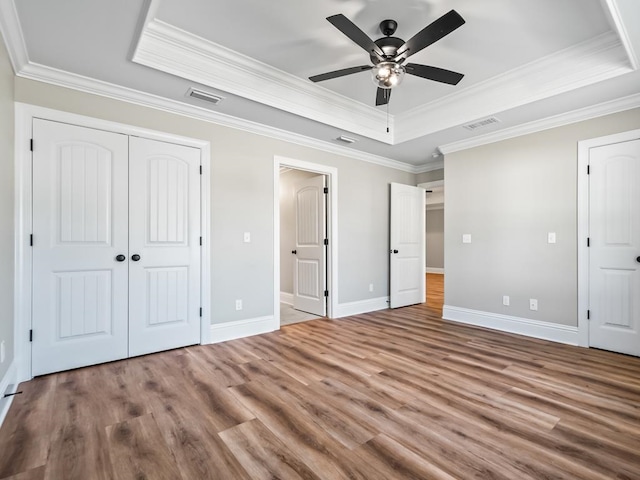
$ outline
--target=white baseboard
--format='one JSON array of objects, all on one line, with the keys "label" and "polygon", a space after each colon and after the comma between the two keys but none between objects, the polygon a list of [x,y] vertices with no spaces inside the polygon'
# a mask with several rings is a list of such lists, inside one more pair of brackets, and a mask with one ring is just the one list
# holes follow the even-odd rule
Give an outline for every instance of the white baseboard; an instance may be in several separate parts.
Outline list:
[{"label": "white baseboard", "polygon": [[333,318],[338,318],[381,310],[389,308],[389,302],[388,304],[389,297],[381,297],[358,301],[346,303],[338,304],[336,311],[333,312]]},{"label": "white baseboard", "polygon": [[16,362],[13,360],[4,376],[0,382],[0,428],[3,423],[14,397],[14,396],[3,398],[6,393],[15,393],[18,387]]},{"label": "white baseboard", "polygon": [[293,305],[293,295],[292,293],[284,292],[280,292],[280,302],[283,303],[290,305]]},{"label": "white baseboard", "polygon": [[218,343],[245,337],[271,332],[279,329],[279,325],[275,321],[273,316],[268,316],[211,325],[211,343]]},{"label": "white baseboard", "polygon": [[535,320],[492,313],[445,305],[443,308],[443,319],[483,327],[561,343],[573,345],[578,345],[578,328],[574,327]]},{"label": "white baseboard", "polygon": [[444,274],[444,268],[428,267],[426,267],[425,270],[426,273],[440,274]]}]

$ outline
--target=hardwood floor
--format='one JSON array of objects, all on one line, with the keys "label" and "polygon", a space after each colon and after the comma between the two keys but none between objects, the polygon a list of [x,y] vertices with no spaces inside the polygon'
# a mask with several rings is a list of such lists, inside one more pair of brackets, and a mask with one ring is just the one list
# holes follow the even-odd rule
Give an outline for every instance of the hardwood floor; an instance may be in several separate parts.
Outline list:
[{"label": "hardwood floor", "polygon": [[568,346],[440,321],[441,296],[437,300],[437,275],[430,283],[428,304],[334,320],[316,320],[284,327],[279,332],[208,346],[197,346],[41,377],[22,384],[0,433],[0,478],[18,480],[169,479],[173,480],[216,479],[500,479],[504,480],[549,479],[640,479],[640,358]]}]

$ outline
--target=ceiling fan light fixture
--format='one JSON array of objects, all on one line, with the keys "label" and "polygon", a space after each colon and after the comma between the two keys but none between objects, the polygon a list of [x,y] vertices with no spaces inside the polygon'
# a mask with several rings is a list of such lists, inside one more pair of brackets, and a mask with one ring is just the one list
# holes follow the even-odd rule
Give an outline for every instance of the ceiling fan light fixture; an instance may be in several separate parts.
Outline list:
[{"label": "ceiling fan light fixture", "polygon": [[402,81],[406,72],[405,67],[395,62],[379,62],[372,70],[372,79],[374,84],[378,87],[384,89],[390,89],[399,85]]}]

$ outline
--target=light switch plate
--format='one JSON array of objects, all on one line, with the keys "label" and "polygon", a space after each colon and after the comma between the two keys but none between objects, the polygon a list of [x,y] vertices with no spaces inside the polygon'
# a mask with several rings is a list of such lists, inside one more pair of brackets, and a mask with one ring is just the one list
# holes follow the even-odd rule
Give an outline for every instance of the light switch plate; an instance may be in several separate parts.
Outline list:
[{"label": "light switch plate", "polygon": [[244,242],[246,243],[250,243],[251,241],[251,236],[250,232],[244,232]]},{"label": "light switch plate", "polygon": [[549,232],[548,235],[548,243],[551,244],[555,244],[556,242],[556,233],[554,232]]},{"label": "light switch plate", "polygon": [[503,298],[503,305],[505,306],[509,306],[510,304],[510,297],[506,295],[504,295]]},{"label": "light switch plate", "polygon": [[463,234],[462,238],[462,242],[465,243],[471,243],[471,234]]},{"label": "light switch plate", "polygon": [[538,309],[538,303],[537,299],[530,299],[530,310],[535,311],[539,310]]}]

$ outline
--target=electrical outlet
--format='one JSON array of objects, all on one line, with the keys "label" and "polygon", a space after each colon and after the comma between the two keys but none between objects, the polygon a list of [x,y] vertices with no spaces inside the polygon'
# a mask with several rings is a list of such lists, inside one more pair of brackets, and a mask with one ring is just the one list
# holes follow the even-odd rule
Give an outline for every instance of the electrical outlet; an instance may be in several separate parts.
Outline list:
[{"label": "electrical outlet", "polygon": [[1,343],[0,341],[0,363],[3,363],[5,360],[5,342],[4,339]]},{"label": "electrical outlet", "polygon": [[462,237],[462,243],[465,243],[470,244],[472,239],[471,234],[463,234]]},{"label": "electrical outlet", "polygon": [[510,297],[504,294],[502,302],[504,306],[509,306],[510,304]]},{"label": "electrical outlet", "polygon": [[373,292],[374,290],[374,286],[372,282],[370,285],[369,283],[369,292]]},{"label": "electrical outlet", "polygon": [[539,310],[538,309],[538,300],[536,299],[530,299],[530,310],[535,311]]},{"label": "electrical outlet", "polygon": [[244,232],[244,234],[243,238],[245,243],[250,243],[251,241],[251,236],[250,232]]},{"label": "electrical outlet", "polygon": [[243,306],[242,304],[242,300],[241,299],[237,299],[235,302],[235,306],[236,310],[242,310]]}]

